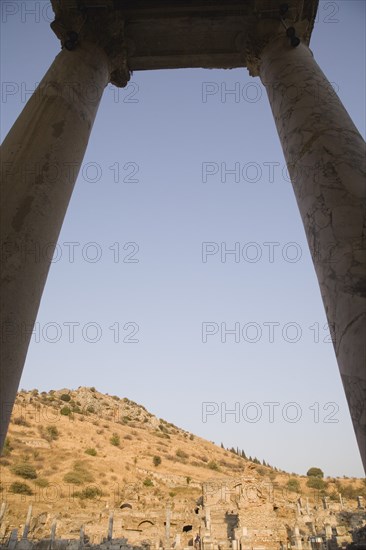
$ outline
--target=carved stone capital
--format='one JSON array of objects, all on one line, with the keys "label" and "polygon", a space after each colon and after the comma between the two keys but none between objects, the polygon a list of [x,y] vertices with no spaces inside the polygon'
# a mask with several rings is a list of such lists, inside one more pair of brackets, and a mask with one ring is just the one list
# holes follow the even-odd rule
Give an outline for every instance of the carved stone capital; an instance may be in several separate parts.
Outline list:
[{"label": "carved stone capital", "polygon": [[[243,60],[248,69],[251,76],[259,76],[260,70],[262,53],[264,49],[281,40],[290,47],[297,47],[293,45],[302,42],[308,45],[314,23],[317,7],[317,2],[311,2],[308,0],[291,0],[286,4],[281,1],[271,0],[255,0],[255,6],[253,10],[250,31],[242,34],[238,39],[237,48],[242,52]],[[284,12],[280,12],[283,5],[287,6]],[[291,29],[296,40],[292,41],[291,34]]]},{"label": "carved stone capital", "polygon": [[100,47],[107,54],[110,66],[110,82],[118,87],[125,87],[130,79],[130,72],[127,61],[127,50],[124,31],[125,23],[121,11],[115,9],[106,2],[105,6],[95,5],[91,2],[83,3],[72,0],[51,0],[52,6],[55,13],[55,19],[51,24],[52,29],[60,40],[62,48],[72,51],[79,47],[83,43],[92,43]]},{"label": "carved stone capital", "polygon": [[260,72],[261,59],[263,50],[271,43],[278,39],[283,33],[283,29],[280,20],[260,19],[252,26],[251,32],[246,35],[245,40],[242,45],[242,51],[245,59],[245,63],[250,75],[254,77],[259,76]]}]

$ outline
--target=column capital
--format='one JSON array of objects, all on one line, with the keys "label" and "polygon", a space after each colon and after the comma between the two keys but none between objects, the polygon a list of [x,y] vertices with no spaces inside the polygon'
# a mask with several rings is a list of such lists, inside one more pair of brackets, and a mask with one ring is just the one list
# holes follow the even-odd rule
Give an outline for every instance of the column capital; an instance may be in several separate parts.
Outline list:
[{"label": "column capital", "polygon": [[51,0],[52,7],[55,13],[55,19],[51,24],[52,29],[61,42],[62,49],[71,51],[76,49],[83,43],[92,43],[104,50],[109,60],[110,72],[110,82],[118,87],[125,87],[130,79],[130,72],[127,60],[127,50],[125,36],[125,22],[122,12],[113,8],[109,1],[99,2],[89,2],[85,6],[75,0]]},{"label": "column capital", "polygon": [[293,0],[286,3],[279,1],[255,0],[255,5],[253,11],[250,32],[242,33],[237,39],[237,47],[242,53],[244,64],[248,69],[251,76],[260,76],[261,59],[263,50],[272,44],[281,41],[289,46],[289,48],[295,47],[301,42],[309,45],[311,34],[313,28],[318,5],[318,0]]}]

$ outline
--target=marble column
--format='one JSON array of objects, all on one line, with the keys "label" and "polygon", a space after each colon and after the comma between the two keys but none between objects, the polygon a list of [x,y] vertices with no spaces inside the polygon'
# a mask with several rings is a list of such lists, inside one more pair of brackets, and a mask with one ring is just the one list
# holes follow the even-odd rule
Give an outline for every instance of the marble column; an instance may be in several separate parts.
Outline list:
[{"label": "marble column", "polygon": [[340,493],[338,493],[339,497],[340,507],[341,511],[343,508],[343,501],[342,494]]},{"label": "marble column", "polygon": [[[109,82],[122,86],[127,84],[129,73],[123,60],[123,22],[114,14],[91,16],[83,27],[77,22],[78,27],[83,29],[80,35],[66,31],[73,28],[74,11],[65,13],[56,8],[56,18],[53,28],[63,44],[62,49],[5,139],[1,149],[1,185],[2,195],[1,218],[1,297],[0,414],[0,449],[4,442],[10,417],[53,253],[72,192],[86,149],[103,91]],[[104,28],[113,25],[114,31],[109,34]],[[116,33],[116,24],[122,30]]]},{"label": "marble column", "polygon": [[30,526],[31,521],[32,517],[32,505],[30,505],[28,509],[26,520],[23,531],[22,539],[27,539],[28,537]]},{"label": "marble column", "polygon": [[332,546],[328,543],[332,540],[333,536],[333,533],[331,524],[328,524],[328,523],[324,525],[325,529],[325,536],[327,543],[328,541],[327,547],[329,548]]},{"label": "marble column", "polygon": [[113,539],[113,529],[114,517],[114,513],[115,512],[111,511],[109,517],[108,532],[107,536],[107,540],[110,541]]},{"label": "marble column", "polygon": [[312,53],[305,43],[292,48],[286,36],[279,35],[268,41],[259,55],[258,72],[267,92],[305,230],[333,340],[334,347],[363,463],[366,469],[366,379],[365,356],[366,313],[366,293],[365,208],[366,188],[365,143],[329,82],[315,61]]},{"label": "marble column", "polygon": [[55,542],[56,538],[57,520],[55,519],[54,518],[51,524],[50,537],[50,546],[51,550],[53,549],[53,546]]},{"label": "marble column", "polygon": [[171,505],[169,502],[166,507],[166,513],[165,532],[165,543],[164,547],[167,549],[171,548],[170,547],[170,534],[171,514]]},{"label": "marble column", "polygon": [[205,507],[205,526],[208,533],[211,534],[211,518],[210,507]]},{"label": "marble column", "polygon": [[302,550],[302,542],[300,533],[298,525],[295,525],[293,532],[293,537],[292,535],[293,540],[293,544],[297,550]]}]

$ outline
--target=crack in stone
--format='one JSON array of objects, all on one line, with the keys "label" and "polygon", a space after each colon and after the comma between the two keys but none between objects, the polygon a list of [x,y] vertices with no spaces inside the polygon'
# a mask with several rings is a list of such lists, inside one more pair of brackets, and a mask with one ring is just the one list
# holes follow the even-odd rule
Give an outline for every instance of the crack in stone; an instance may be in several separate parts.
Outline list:
[{"label": "crack in stone", "polygon": [[336,346],[336,350],[337,354],[338,354],[341,343],[342,340],[346,333],[352,325],[356,323],[359,319],[366,316],[366,312],[362,312],[349,322],[344,329],[338,341],[335,342]]}]

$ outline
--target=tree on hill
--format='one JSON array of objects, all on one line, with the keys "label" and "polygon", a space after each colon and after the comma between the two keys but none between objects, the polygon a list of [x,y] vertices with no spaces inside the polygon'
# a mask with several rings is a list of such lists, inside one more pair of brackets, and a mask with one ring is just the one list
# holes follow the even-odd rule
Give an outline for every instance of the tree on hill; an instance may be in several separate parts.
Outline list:
[{"label": "tree on hill", "polygon": [[323,471],[319,468],[315,467],[311,467],[307,472],[306,476],[311,477],[323,478],[324,476],[324,475]]}]

